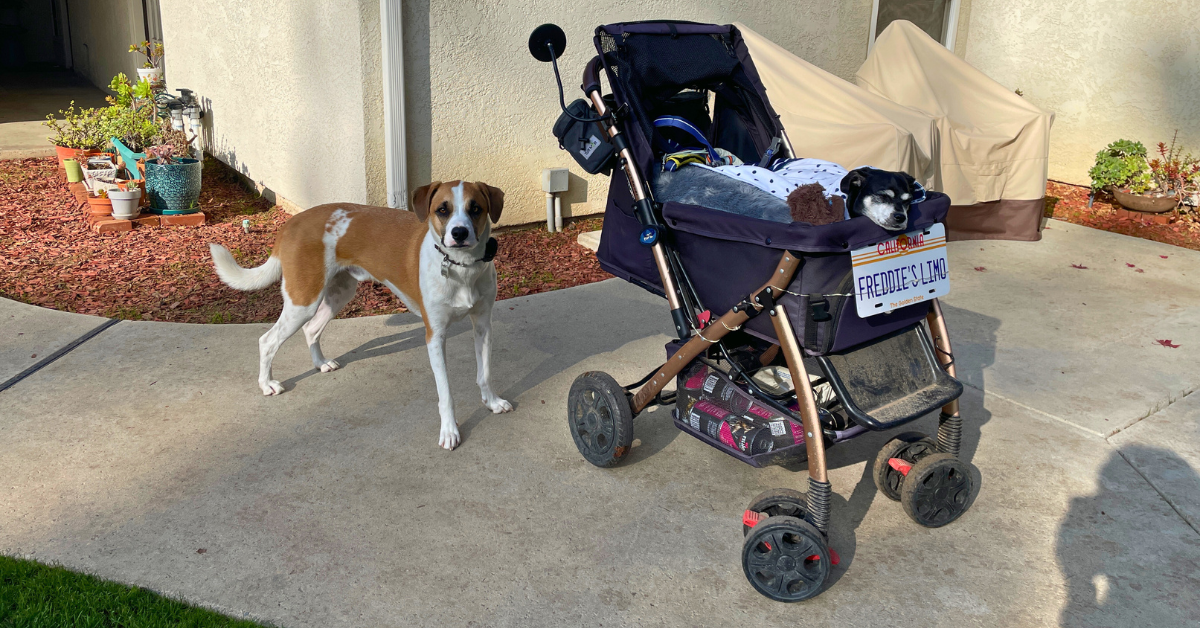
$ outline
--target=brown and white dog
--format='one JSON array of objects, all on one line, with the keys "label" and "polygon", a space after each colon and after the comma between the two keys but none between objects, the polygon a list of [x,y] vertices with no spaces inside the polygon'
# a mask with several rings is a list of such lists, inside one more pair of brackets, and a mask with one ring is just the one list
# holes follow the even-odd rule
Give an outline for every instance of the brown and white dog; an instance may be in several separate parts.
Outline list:
[{"label": "brown and white dog", "polygon": [[384,284],[425,323],[427,348],[438,392],[441,427],[438,445],[453,450],[460,442],[446,370],[444,343],[448,325],[469,315],[473,324],[477,366],[477,380],[484,404],[496,414],[513,410],[512,405],[491,391],[489,374],[491,315],[497,291],[496,271],[487,253],[491,224],[500,218],[505,194],[499,189],[480,182],[434,182],[415,191],[412,212],[390,208],[348,204],[330,204],[314,207],[291,218],[279,231],[271,257],[263,265],[248,269],[240,267],[225,247],[209,244],[219,279],[236,290],[259,290],[282,278],[283,310],[276,324],[260,338],[259,384],[264,395],[277,395],[285,390],[271,375],[272,360],[282,343],[302,327],[316,368],[329,373],[341,365],[323,355],[318,342],[325,327],[352,298],[360,281],[371,280]]}]

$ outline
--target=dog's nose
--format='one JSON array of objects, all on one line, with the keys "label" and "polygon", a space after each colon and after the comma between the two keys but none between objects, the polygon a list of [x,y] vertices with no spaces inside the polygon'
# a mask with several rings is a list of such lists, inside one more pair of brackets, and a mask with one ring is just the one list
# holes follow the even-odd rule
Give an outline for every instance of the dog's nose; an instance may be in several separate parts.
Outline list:
[{"label": "dog's nose", "polygon": [[896,212],[892,214],[892,219],[895,223],[899,224],[905,222],[907,218],[906,214],[901,212]]},{"label": "dog's nose", "polygon": [[469,230],[465,227],[460,226],[454,227],[451,231],[451,235],[455,242],[462,243],[467,239],[469,235]]}]

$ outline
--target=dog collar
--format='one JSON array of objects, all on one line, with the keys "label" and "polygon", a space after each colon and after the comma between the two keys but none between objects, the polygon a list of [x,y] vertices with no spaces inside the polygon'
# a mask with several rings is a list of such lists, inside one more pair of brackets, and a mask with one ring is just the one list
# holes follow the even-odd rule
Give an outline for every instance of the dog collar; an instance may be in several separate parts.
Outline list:
[{"label": "dog collar", "polygon": [[450,266],[457,266],[465,268],[477,263],[489,263],[493,261],[498,249],[498,241],[493,237],[488,240],[485,246],[485,251],[484,256],[470,263],[464,263],[451,259],[447,252],[435,243],[435,249],[443,255],[443,261],[441,265],[441,275],[444,277],[448,275]]}]

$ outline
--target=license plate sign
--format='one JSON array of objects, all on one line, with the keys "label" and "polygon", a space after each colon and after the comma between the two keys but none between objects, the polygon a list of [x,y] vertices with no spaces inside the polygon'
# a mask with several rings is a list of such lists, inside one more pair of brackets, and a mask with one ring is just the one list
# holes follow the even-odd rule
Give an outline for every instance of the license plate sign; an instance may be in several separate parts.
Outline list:
[{"label": "license plate sign", "polygon": [[858,315],[863,318],[892,311],[898,308],[922,302],[945,295],[949,290],[945,227],[938,223],[926,229],[909,232],[879,244],[854,250],[852,256],[854,287]]}]

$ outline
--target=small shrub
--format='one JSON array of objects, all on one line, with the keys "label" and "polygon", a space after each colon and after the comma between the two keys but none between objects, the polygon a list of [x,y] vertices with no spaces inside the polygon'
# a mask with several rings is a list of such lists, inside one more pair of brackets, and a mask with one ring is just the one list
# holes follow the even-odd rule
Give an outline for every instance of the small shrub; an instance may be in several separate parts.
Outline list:
[{"label": "small shrub", "polygon": [[1135,193],[1142,193],[1151,188],[1154,183],[1146,158],[1146,150],[1143,144],[1128,140],[1117,140],[1097,153],[1095,164],[1089,171],[1092,182],[1091,188],[1096,192],[1109,187],[1126,188]]}]

